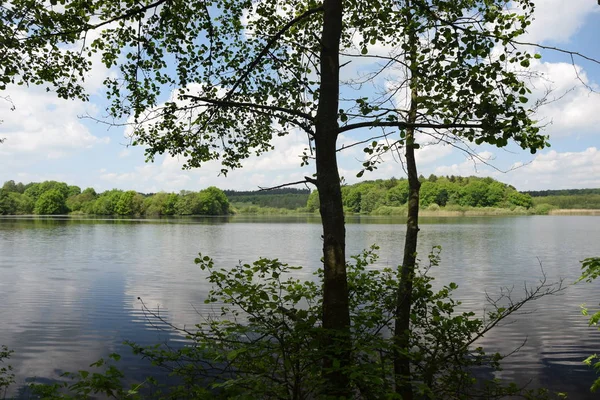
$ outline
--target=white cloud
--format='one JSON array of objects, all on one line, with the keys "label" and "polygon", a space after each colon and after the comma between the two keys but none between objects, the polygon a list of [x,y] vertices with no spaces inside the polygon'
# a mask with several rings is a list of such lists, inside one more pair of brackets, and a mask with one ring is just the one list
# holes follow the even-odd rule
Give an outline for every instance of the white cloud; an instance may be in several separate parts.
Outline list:
[{"label": "white cloud", "polygon": [[520,190],[566,189],[571,188],[595,188],[600,187],[600,151],[595,147],[590,147],[580,152],[563,152],[551,151],[538,155],[532,162],[506,174],[506,182],[511,183]]},{"label": "white cloud", "polygon": [[494,154],[488,151],[484,151],[477,154],[473,157],[466,157],[463,162],[445,166],[437,166],[433,172],[436,175],[449,175],[462,176],[479,175],[486,176],[495,173],[485,166],[485,163],[493,161],[495,157]]},{"label": "white cloud", "polygon": [[600,122],[600,94],[592,91],[581,82],[596,90],[600,90],[598,84],[590,80],[582,67],[568,63],[548,63],[536,61],[532,63],[532,70],[539,72],[541,76],[532,80],[529,85],[533,92],[531,98],[538,99],[543,97],[547,89],[553,90],[547,97],[547,104],[542,106],[535,117],[542,124],[548,124],[545,128],[544,133],[554,137],[568,136],[596,132]]},{"label": "white cloud", "polygon": [[223,188],[255,190],[259,187],[268,187],[301,180],[304,176],[313,174],[313,167],[300,168],[301,161],[300,157],[303,151],[308,145],[306,135],[300,132],[294,131],[284,137],[275,137],[272,142],[276,149],[258,157],[254,156],[243,162],[243,168],[229,172],[227,177],[220,175],[221,166],[218,161],[207,162],[200,168],[188,170],[181,170],[186,158],[166,156],[157,157],[155,163],[150,163],[135,167],[133,170],[120,171],[109,168],[100,171],[100,178],[104,183],[106,189],[113,187],[136,190],[142,192],[172,191],[177,192],[183,189],[199,190],[212,185]]},{"label": "white cloud", "polygon": [[[600,187],[600,151],[595,147],[590,147],[580,152],[563,152],[551,151],[539,154],[529,163],[518,162],[513,164],[513,170],[505,173],[495,170],[487,166],[479,164],[476,171],[474,161],[468,159],[461,163],[438,167],[433,171],[437,175],[457,175],[466,176],[470,175],[485,176],[491,176],[505,183],[511,184],[519,190],[534,190],[580,188],[593,188]],[[479,157],[490,159],[494,156],[489,152],[479,153]]]},{"label": "white cloud", "polygon": [[109,143],[109,137],[98,137],[93,135],[77,116],[87,113],[95,113],[95,106],[77,101],[70,101],[59,99],[52,93],[47,93],[40,87],[25,88],[21,87],[11,87],[9,91],[14,110],[10,110],[11,105],[3,102],[0,106],[3,111],[3,122],[0,126],[0,136],[7,139],[0,149],[3,160],[19,160],[23,157],[33,157],[37,159],[52,158],[60,158],[79,149],[91,148],[96,145]]},{"label": "white cloud", "polygon": [[587,17],[596,12],[600,11],[597,3],[589,0],[573,0],[569,1],[561,0],[535,0],[534,21],[527,30],[527,34],[523,36],[523,41],[539,43],[549,41],[549,42],[564,43],[569,41],[572,37],[583,25]]}]

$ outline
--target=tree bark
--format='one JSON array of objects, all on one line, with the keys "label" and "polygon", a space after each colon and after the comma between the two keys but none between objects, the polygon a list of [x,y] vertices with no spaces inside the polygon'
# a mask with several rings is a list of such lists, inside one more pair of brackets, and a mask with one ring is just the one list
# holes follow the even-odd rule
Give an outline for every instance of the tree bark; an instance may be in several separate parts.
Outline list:
[{"label": "tree bark", "polygon": [[322,344],[324,357],[323,374],[325,379],[324,396],[338,398],[350,398],[348,373],[344,370],[349,366],[351,349],[349,305],[345,258],[345,230],[341,188],[336,156],[336,143],[338,132],[339,84],[339,50],[342,27],[342,0],[324,0],[323,32],[321,37],[320,68],[321,77],[319,101],[315,123],[315,148],[317,181],[323,230],[323,248],[324,270],[323,295],[323,321],[324,335]]},{"label": "tree bark", "polygon": [[[403,400],[413,400],[412,380],[410,368],[410,320],[412,301],[413,280],[416,262],[418,233],[419,195],[421,185],[419,181],[415,157],[415,128],[407,128],[405,139],[405,155],[409,186],[407,225],[400,282],[397,295],[396,314],[394,333],[395,348],[394,361],[394,369],[396,393],[400,395]],[[417,62],[416,43],[418,39],[411,24],[411,16],[407,13],[407,22],[404,29],[408,30],[409,48],[407,58],[410,63],[410,77],[411,95],[408,122],[413,124],[417,121],[418,101],[418,96],[416,80],[418,66]],[[408,0],[406,5],[410,10],[410,4]]]},{"label": "tree bark", "polygon": [[395,344],[394,370],[396,382],[396,391],[403,400],[412,400],[413,396],[410,367],[409,347],[410,329],[410,320],[414,271],[416,262],[417,241],[419,229],[418,224],[420,182],[419,183],[414,153],[414,146],[409,142],[414,141],[414,129],[408,129],[406,136],[406,148],[405,152],[408,175],[409,187],[408,214],[403,260],[401,270],[401,278],[397,294],[396,315],[394,334]]}]

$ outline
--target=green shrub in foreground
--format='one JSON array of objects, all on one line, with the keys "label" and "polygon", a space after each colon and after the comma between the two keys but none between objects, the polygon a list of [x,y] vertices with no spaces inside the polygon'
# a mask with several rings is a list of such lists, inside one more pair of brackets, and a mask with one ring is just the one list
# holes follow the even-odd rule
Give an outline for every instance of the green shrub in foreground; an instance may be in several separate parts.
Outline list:
[{"label": "green shrub in foreground", "polygon": [[[324,386],[322,362],[325,355],[322,344],[325,331],[321,325],[322,288],[319,283],[323,271],[317,273],[314,280],[302,280],[296,277],[301,268],[289,266],[276,259],[261,259],[251,264],[240,264],[231,268],[217,268],[211,258],[200,255],[195,262],[208,273],[212,288],[205,302],[215,306],[213,315],[201,315],[202,321],[193,329],[177,328],[144,305],[150,319],[187,335],[188,345],[177,348],[164,344],[145,347],[130,343],[135,353],[151,360],[154,365],[164,368],[181,381],[180,385],[159,388],[149,379],[140,384],[128,386],[123,383],[125,377],[113,364],[100,360],[91,366],[104,368],[104,372],[79,371],[65,376],[71,381],[52,385],[34,385],[33,392],[47,399],[88,399],[96,393],[119,399],[140,399],[140,387],[148,392],[143,397],[167,399],[319,399]],[[420,397],[436,399],[498,398],[511,395],[540,399],[553,398],[546,390],[525,390],[514,384],[503,385],[499,380],[478,380],[472,373],[474,367],[485,367],[492,371],[498,370],[503,357],[498,353],[487,355],[482,348],[472,346],[475,341],[527,302],[561,289],[542,280],[538,286],[526,288],[524,300],[509,302],[510,306],[501,307],[498,302],[492,303],[485,319],[477,318],[473,312],[460,310],[461,303],[452,299],[452,293],[458,288],[454,282],[435,290],[430,270],[439,266],[440,247],[434,247],[424,268],[419,268],[414,280],[410,343],[407,349],[399,349],[410,354],[413,373],[410,380]],[[397,350],[391,336],[394,323],[395,295],[400,273],[398,268],[377,268],[375,247],[355,257],[347,264],[353,350],[352,364],[343,366],[351,381],[353,399],[394,399],[393,353]],[[118,361],[118,355],[110,355],[113,360]]]}]

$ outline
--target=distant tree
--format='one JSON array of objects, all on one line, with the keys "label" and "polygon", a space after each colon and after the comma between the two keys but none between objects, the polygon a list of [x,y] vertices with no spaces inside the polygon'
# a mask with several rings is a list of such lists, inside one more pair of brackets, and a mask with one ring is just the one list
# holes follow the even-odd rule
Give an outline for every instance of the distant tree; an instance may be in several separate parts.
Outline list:
[{"label": "distant tree", "polygon": [[66,203],[66,199],[64,194],[60,189],[55,188],[43,192],[36,201],[34,210],[35,214],[42,215],[49,215],[66,214],[68,210]]},{"label": "distant tree", "polygon": [[94,188],[88,187],[90,188],[86,188],[82,193],[82,194],[92,196],[90,197],[94,198],[98,195],[97,194]]},{"label": "distant tree", "polygon": [[386,194],[386,204],[392,206],[400,206],[406,204],[408,200],[409,192],[409,186],[407,180],[402,180],[397,183],[397,185],[391,188]]},{"label": "distant tree", "polygon": [[515,206],[518,206],[527,208],[531,208],[534,204],[531,196],[527,194],[516,192],[518,191],[511,190],[507,196],[507,202]]},{"label": "distant tree", "polygon": [[15,199],[11,196],[11,192],[3,187],[0,191],[0,215],[9,215],[16,214],[17,206]]},{"label": "distant tree", "polygon": [[104,215],[116,215],[116,207],[118,203],[123,192],[122,190],[114,189],[109,191],[104,192],[95,200],[91,209],[91,214]]},{"label": "distant tree", "polygon": [[6,192],[19,192],[18,187],[14,180],[10,180],[8,181],[7,181],[3,184],[2,189],[3,190]]},{"label": "distant tree", "polygon": [[364,192],[361,196],[360,205],[360,211],[363,213],[370,213],[376,209],[380,206],[384,204],[386,196],[386,190],[382,187],[374,186],[370,186],[368,190]]},{"label": "distant tree", "polygon": [[199,192],[198,197],[200,204],[200,208],[198,214],[205,215],[227,215],[229,212],[229,202],[224,192],[216,187],[212,186]]},{"label": "distant tree", "polygon": [[201,212],[201,202],[198,193],[186,191],[182,191],[179,196],[175,207],[177,215],[199,215]]},{"label": "distant tree", "polygon": [[144,209],[146,215],[154,215],[158,216],[169,215],[174,215],[178,212],[176,208],[179,196],[173,193],[161,192],[149,197],[144,200]]},{"label": "distant tree", "polygon": [[69,197],[81,194],[81,190],[79,186],[68,186],[68,193],[67,197]]},{"label": "distant tree", "polygon": [[69,196],[69,188],[67,184],[63,182],[51,181],[45,181],[41,183],[33,183],[27,186],[29,187],[23,192],[36,201],[37,201],[42,194],[48,191],[52,190],[56,190],[60,192],[65,199]]},{"label": "distant tree", "polygon": [[315,191],[311,192],[308,198],[306,205],[307,209],[309,212],[313,212],[318,211],[320,206],[319,199],[319,195],[317,190],[313,190]]},{"label": "distant tree", "polygon": [[117,202],[114,209],[114,213],[118,215],[126,216],[130,216],[139,215],[143,214],[143,207],[142,207],[144,200],[143,196],[132,190],[121,193]]}]

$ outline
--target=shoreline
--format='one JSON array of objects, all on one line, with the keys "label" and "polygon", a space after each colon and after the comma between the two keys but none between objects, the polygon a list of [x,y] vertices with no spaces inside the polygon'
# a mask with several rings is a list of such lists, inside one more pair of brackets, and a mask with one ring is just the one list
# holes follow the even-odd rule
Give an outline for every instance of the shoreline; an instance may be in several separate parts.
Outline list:
[{"label": "shoreline", "polygon": [[548,215],[579,215],[596,216],[600,216],[600,209],[554,209],[556,210],[551,210]]}]

